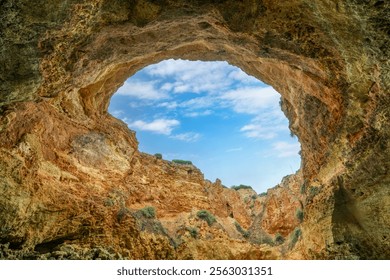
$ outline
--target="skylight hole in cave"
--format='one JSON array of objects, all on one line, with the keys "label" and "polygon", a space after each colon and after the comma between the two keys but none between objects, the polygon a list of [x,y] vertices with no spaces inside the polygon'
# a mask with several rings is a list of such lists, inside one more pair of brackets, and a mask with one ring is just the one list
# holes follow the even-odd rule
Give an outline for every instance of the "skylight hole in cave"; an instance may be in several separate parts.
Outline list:
[{"label": "skylight hole in cave", "polygon": [[278,184],[285,175],[294,173],[300,168],[299,143],[297,137],[293,136],[288,127],[288,121],[280,107],[280,95],[271,87],[248,75],[239,68],[222,61],[207,62],[169,59],[145,67],[126,80],[124,84],[110,99],[109,113],[127,123],[130,129],[136,131],[140,151],[150,154],[161,154],[164,160],[182,159],[190,161],[204,173],[206,179],[213,181],[218,178],[222,180],[222,184],[229,187],[233,185],[250,185],[258,194]]}]

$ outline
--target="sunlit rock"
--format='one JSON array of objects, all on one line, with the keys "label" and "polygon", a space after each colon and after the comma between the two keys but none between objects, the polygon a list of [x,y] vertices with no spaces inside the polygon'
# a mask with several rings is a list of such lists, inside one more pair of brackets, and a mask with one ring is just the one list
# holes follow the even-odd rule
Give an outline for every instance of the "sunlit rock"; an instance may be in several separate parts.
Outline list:
[{"label": "sunlit rock", "polygon": [[[328,259],[389,258],[390,247],[389,108],[389,3],[385,1],[232,1],[50,1],[42,2],[9,0],[1,4],[0,165],[0,258],[65,258],[200,259],[323,258]],[[220,182],[207,182],[196,167],[180,166],[138,152],[136,136],[120,121],[107,114],[110,97],[128,77],[143,67],[168,58],[225,60],[274,87],[282,96],[282,108],[289,119],[291,131],[299,138],[302,148],[302,169],[262,197],[241,195],[239,191],[225,189]],[[215,216],[216,222],[210,225],[196,215],[202,209]],[[149,218],[145,207],[154,207],[156,215]]]}]

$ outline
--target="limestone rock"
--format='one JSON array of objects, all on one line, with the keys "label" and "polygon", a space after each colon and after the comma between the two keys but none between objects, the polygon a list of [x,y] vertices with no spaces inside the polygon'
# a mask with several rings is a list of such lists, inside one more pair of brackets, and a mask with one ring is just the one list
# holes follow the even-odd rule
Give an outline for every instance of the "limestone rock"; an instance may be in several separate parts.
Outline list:
[{"label": "limestone rock", "polygon": [[[103,0],[83,1],[20,1],[6,0],[1,3],[0,26],[0,258],[131,258],[135,259],[216,258],[265,258],[388,259],[390,250],[390,211],[389,140],[390,124],[389,3],[385,1],[319,1],[297,0],[287,1],[250,0],[198,1]],[[290,121],[290,129],[299,138],[302,149],[302,166],[300,171],[261,197],[251,197],[204,180],[200,171],[194,167],[181,167],[140,153],[135,135],[127,126],[107,113],[110,98],[127,78],[145,66],[168,58],[225,60],[274,87],[282,96],[282,109]],[[198,210],[206,210],[217,218],[211,226],[196,216]],[[155,207],[156,217],[142,217],[144,207]]]}]

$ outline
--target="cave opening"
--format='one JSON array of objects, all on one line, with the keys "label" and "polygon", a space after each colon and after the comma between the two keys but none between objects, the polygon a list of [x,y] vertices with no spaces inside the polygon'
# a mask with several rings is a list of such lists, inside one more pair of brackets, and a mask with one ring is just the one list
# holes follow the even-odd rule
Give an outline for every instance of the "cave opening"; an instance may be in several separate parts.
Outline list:
[{"label": "cave opening", "polygon": [[[61,239],[79,228],[86,228],[88,235],[73,240],[75,253],[67,256],[88,256],[86,252],[110,252],[114,248],[122,257],[151,259],[156,258],[243,259],[247,258],[384,259],[389,257],[389,178],[388,173],[389,141],[388,47],[388,32],[386,20],[390,3],[383,1],[279,1],[50,1],[37,5],[31,1],[2,1],[2,25],[2,81],[0,86],[1,190],[0,214],[2,227],[0,239],[9,243],[10,256],[22,258],[47,256],[45,252],[56,248]],[[282,95],[282,108],[288,117],[290,130],[299,137],[302,150],[301,172],[280,188],[275,188],[257,199],[267,200],[267,207],[257,209],[221,193],[237,193],[206,182],[208,189],[169,177],[162,186],[155,175],[155,158],[138,153],[136,140],[125,124],[106,114],[111,96],[127,79],[142,68],[168,58],[219,60],[227,61],[272,86]],[[208,237],[216,231],[197,232],[191,223],[182,229],[189,237],[183,244],[188,250],[181,252],[168,246],[169,241],[138,233],[126,207],[137,209],[153,203],[158,209],[157,217],[182,220],[182,213],[192,214],[191,204],[196,199],[200,209],[211,210],[220,222],[234,217],[240,226],[235,228],[233,222],[221,228],[221,233],[233,229],[226,239],[217,233],[215,242]],[[234,241],[241,226],[245,230],[253,223],[259,224],[251,231],[261,233],[260,220],[274,240],[279,242],[278,233],[284,237],[291,236],[293,242],[283,250],[262,251],[264,247],[253,247],[242,240]],[[170,133],[185,138],[184,122],[180,122]],[[139,118],[129,121],[150,124],[154,119]],[[230,129],[228,136],[216,143],[225,143],[234,134]],[[240,146],[232,146],[231,151],[243,154]],[[237,126],[236,135],[240,133],[246,123]],[[161,148],[152,152],[167,157]],[[295,214],[298,207],[304,210],[304,216]],[[62,252],[51,255],[63,258]],[[181,191],[189,196],[177,197]],[[126,213],[120,222],[117,216]]]},{"label": "cave opening", "polygon": [[204,61],[166,59],[143,68],[129,78],[124,83],[111,98],[108,112],[125,122],[131,130],[136,131],[140,151],[160,157],[166,160],[177,160],[190,161],[204,173],[206,179],[212,180],[221,179],[223,184],[227,186],[250,185],[256,192],[261,193],[278,184],[284,176],[295,172],[300,166],[300,145],[297,138],[288,128],[288,121],[281,109],[280,94],[270,86],[247,74],[239,68],[224,61]]}]

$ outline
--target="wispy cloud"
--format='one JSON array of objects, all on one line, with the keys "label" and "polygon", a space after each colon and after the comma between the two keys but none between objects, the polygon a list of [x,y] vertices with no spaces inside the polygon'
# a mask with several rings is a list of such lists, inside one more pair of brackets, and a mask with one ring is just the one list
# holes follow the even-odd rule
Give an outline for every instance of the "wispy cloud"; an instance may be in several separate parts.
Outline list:
[{"label": "wispy cloud", "polygon": [[211,115],[214,112],[211,110],[200,110],[202,111],[198,111],[188,112],[184,113],[184,116],[189,117],[198,117]]},{"label": "wispy cloud", "polygon": [[178,134],[170,136],[170,138],[182,141],[189,142],[194,142],[198,141],[201,137],[201,134],[193,132],[190,132],[186,133]]},{"label": "wispy cloud", "polygon": [[[220,97],[221,101],[233,108],[234,111],[238,113],[243,113],[256,115],[262,110],[273,106],[278,103],[280,96],[272,87],[251,87],[247,88],[241,88],[234,90],[222,93]],[[279,112],[281,110],[278,108]]]},{"label": "wispy cloud", "polygon": [[128,126],[132,129],[137,129],[143,131],[148,131],[159,134],[170,135],[173,129],[179,125],[181,123],[177,120],[173,119],[157,119],[150,122],[146,122],[141,120],[137,120],[133,122],[127,122]]},{"label": "wispy cloud", "polygon": [[239,82],[243,84],[257,84],[258,82],[258,80],[254,77],[247,74],[245,72],[238,68],[235,69],[228,74],[228,78]]},{"label": "wispy cloud", "polygon": [[274,150],[279,158],[284,158],[289,157],[296,156],[300,150],[300,144],[298,143],[289,143],[284,141],[280,141],[278,142],[277,142],[272,145]]},{"label": "wispy cloud", "polygon": [[280,109],[271,107],[263,110],[259,111],[257,116],[256,116],[247,124],[243,126],[240,130],[246,137],[256,139],[272,139],[278,137],[282,132],[286,132],[288,129],[288,123]]},{"label": "wispy cloud", "polygon": [[112,116],[117,117],[115,118],[119,118],[123,116],[124,115],[124,111],[120,110],[115,110],[110,112]]},{"label": "wispy cloud", "polygon": [[130,82],[126,81],[122,87],[118,90],[117,94],[125,96],[133,97],[139,99],[154,100],[158,100],[163,99],[168,97],[168,95],[165,91],[161,91],[155,88],[155,82],[147,81],[148,82],[143,81],[131,80]]},{"label": "wispy cloud", "polygon": [[211,96],[206,96],[208,95],[200,97],[193,98],[189,100],[182,102],[179,105],[179,107],[186,109],[196,110],[199,109],[203,109],[212,108],[217,106],[216,102],[217,102],[215,98]]},{"label": "wispy cloud", "polygon": [[277,135],[277,131],[275,128],[271,127],[265,127],[260,124],[248,124],[241,128],[240,131],[244,133],[245,136],[249,138],[262,139],[271,139],[276,137]]},{"label": "wispy cloud", "polygon": [[167,101],[169,102],[164,102],[156,105],[157,107],[161,107],[169,109],[175,109],[180,105],[175,101],[171,101],[173,102]]},{"label": "wispy cloud", "polygon": [[169,78],[173,81],[162,85],[161,89],[172,91],[176,93],[192,92],[193,93],[215,93],[227,89],[237,82],[244,82],[250,83],[254,81],[250,77],[240,70],[233,68],[226,62],[210,62],[198,61],[176,60],[170,59],[154,65],[149,66],[146,70],[148,74],[157,79]]}]

